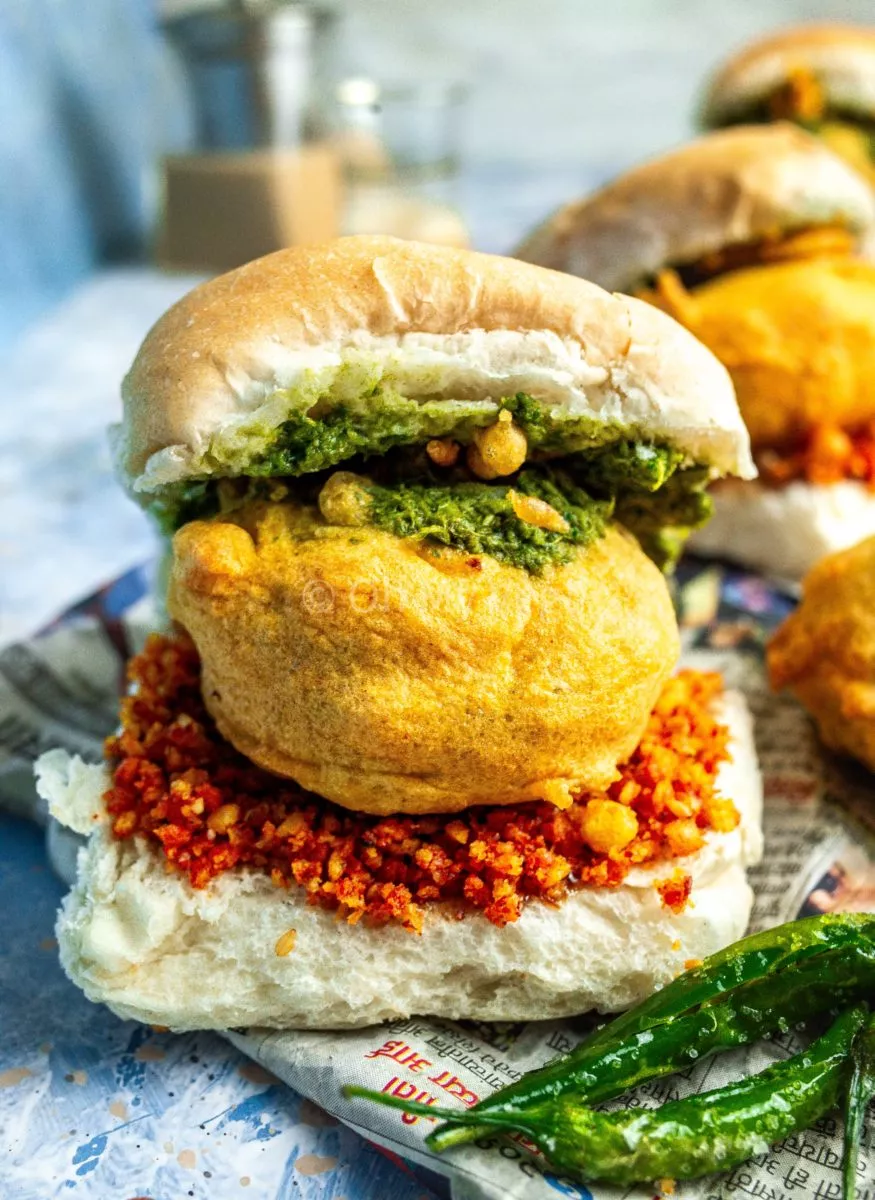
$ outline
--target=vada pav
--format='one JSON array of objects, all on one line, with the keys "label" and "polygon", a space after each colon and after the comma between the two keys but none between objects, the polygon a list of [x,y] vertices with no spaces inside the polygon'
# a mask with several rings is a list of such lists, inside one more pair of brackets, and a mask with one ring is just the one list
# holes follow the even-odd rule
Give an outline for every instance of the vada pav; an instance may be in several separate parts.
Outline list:
[{"label": "vada pav", "polygon": [[365,236],[278,253],[199,287],[163,317],[148,336],[124,384],[124,421],[114,436],[119,470],[128,489],[173,537],[168,604],[177,632],[154,636],[130,665],[132,687],[102,768],[53,752],[39,762],[40,787],[58,818],[91,837],[58,925],[62,959],[73,980],[116,1012],[179,1029],[241,1025],[341,1027],[417,1013],[483,1019],[519,1019],[625,1006],[744,931],[752,899],[743,868],[760,854],[759,784],[746,709],[713,674],[677,673],[678,631],[664,576],[687,531],[708,517],[707,482],[727,472],[752,473],[748,441],[725,369],[686,331],[656,308],[517,261]]},{"label": "vada pav", "polygon": [[875,772],[875,537],[871,537],[854,546],[825,558],[804,578],[801,604],[786,620],[768,645],[767,658],[771,685],[777,692],[788,688],[811,714],[824,743],[833,750],[855,757]]},{"label": "vada pav", "polygon": [[693,550],[723,556],[777,576],[798,579],[821,556],[875,532],[875,266],[859,258],[859,247],[875,221],[873,194],[860,176],[814,138],[789,125],[729,129],[704,137],[627,173],[587,199],[560,210],[518,249],[519,258],[589,278],[608,288],[631,292],[666,310],[702,340],[730,370],[761,477],[754,483],[724,482],[715,487],[715,518],[689,541]]},{"label": "vada pav", "polygon": [[813,133],[875,185],[875,30],[869,27],[838,24],[814,24],[786,28],[746,45],[723,64],[710,79],[701,103],[700,120],[705,129],[787,119]]}]

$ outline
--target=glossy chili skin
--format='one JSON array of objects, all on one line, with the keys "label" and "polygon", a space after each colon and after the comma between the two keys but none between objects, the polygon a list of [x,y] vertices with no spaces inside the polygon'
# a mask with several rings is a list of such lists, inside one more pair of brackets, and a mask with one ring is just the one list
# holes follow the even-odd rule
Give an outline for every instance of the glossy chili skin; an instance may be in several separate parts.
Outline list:
[{"label": "glossy chili skin", "polygon": [[[567,1095],[548,1098],[533,1106],[487,1115],[467,1111],[454,1117],[464,1123],[486,1122],[493,1130],[524,1133],[542,1151],[555,1169],[580,1179],[624,1185],[649,1182],[660,1178],[689,1179],[734,1167],[787,1135],[805,1128],[834,1108],[847,1083],[853,1043],[867,1018],[867,1008],[860,1004],[841,1015],[826,1033],[803,1052],[742,1081],[649,1110],[634,1109],[608,1113],[594,1111],[578,1098]],[[447,1117],[446,1111],[353,1087],[346,1094],[365,1096],[387,1105],[423,1115]]]},{"label": "glossy chili skin", "polygon": [[851,1076],[849,1081],[845,1105],[845,1149],[843,1169],[844,1200],[856,1200],[857,1166],[865,1116],[869,1105],[875,1098],[875,1016],[870,1016],[854,1045]]},{"label": "glossy chili skin", "polygon": [[557,1169],[595,1180],[624,1185],[663,1178],[688,1179],[734,1167],[792,1133],[806,1128],[835,1107],[848,1077],[849,1057],[854,1041],[866,1017],[866,1009],[860,1005],[845,1012],[824,1035],[802,1053],[733,1085],[667,1104],[658,1109],[601,1113],[591,1110],[572,1097],[564,1097],[543,1106],[544,1124],[537,1122],[531,1109],[525,1112],[527,1131]]},{"label": "glossy chili skin", "polygon": [[[640,1005],[604,1026],[568,1055],[543,1068],[526,1074],[519,1082],[492,1095],[471,1110],[472,1115],[513,1110],[569,1093],[590,1104],[603,1102],[644,1081],[685,1069],[702,1057],[752,1042],[770,1033],[788,1029],[815,1015],[875,994],[875,916],[864,914],[834,914],[806,919],[753,935],[710,957],[701,966],[684,974]],[[433,1132],[426,1141],[435,1151],[488,1135],[488,1126],[450,1124]]]}]

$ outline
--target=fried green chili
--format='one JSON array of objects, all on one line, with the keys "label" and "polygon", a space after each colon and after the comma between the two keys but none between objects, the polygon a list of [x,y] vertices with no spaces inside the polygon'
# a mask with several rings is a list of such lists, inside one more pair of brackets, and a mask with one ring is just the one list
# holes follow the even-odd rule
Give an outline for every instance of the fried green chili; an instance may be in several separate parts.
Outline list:
[{"label": "fried green chili", "polygon": [[345,1089],[345,1095],[364,1097],[418,1115],[435,1116],[527,1135],[557,1170],[579,1178],[623,1185],[646,1183],[659,1178],[689,1179],[734,1167],[779,1140],[809,1126],[836,1106],[846,1080],[853,1043],[867,1017],[867,1008],[860,1004],[841,1015],[827,1032],[803,1052],[737,1083],[648,1110],[635,1109],[608,1113],[594,1111],[576,1097],[567,1095],[543,1099],[538,1105],[492,1113],[450,1112],[355,1087]]},{"label": "fried green chili", "polygon": [[844,1200],[855,1200],[859,1151],[866,1111],[875,1096],[875,1017],[871,1017],[854,1044],[852,1059],[852,1071],[845,1103],[845,1146],[843,1170]]},{"label": "fried green chili", "polygon": [[[590,1103],[601,1103],[644,1081],[687,1068],[699,1058],[750,1043],[776,1030],[785,1030],[813,1016],[875,993],[875,915],[832,914],[801,920],[745,938],[706,960],[636,1007],[602,1027],[568,1055],[524,1076],[520,1081],[493,1094],[470,1111],[473,1116],[514,1109],[568,1093]],[[487,1135],[488,1127],[457,1123],[434,1131],[427,1140],[432,1149],[441,1150]]]}]

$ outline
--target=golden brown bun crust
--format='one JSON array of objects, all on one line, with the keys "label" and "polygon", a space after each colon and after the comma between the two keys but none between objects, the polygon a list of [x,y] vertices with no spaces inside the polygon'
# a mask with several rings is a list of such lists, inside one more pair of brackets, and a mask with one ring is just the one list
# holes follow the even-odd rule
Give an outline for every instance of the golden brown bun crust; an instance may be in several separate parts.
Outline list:
[{"label": "golden brown bun crust", "polygon": [[701,105],[700,118],[704,126],[714,126],[741,120],[785,82],[794,70],[805,69],[819,79],[827,104],[866,117],[875,116],[875,28],[834,23],[806,25],[788,28],[753,42],[731,57],[711,79]]},{"label": "golden brown bun crust", "polygon": [[635,291],[665,266],[693,262],[726,246],[759,240],[769,235],[817,224],[837,224],[860,232],[875,223],[875,202],[865,182],[839,157],[813,137],[787,122],[763,126],[739,127],[704,136],[624,174],[589,197],[561,209],[536,230],[515,252],[520,259],[590,279],[609,290]]},{"label": "golden brown bun crust", "polygon": [[694,290],[682,308],[671,311],[718,356],[730,372],[754,449],[791,443],[824,419],[845,427],[859,426],[875,418],[875,265],[851,259],[821,259],[750,268],[717,278]]},{"label": "golden brown bun crust", "polygon": [[355,236],[318,246],[305,246],[279,251],[211,280],[194,289],[160,318],[145,340],[123,385],[128,442],[132,452],[126,468],[136,474],[152,451],[189,440],[206,407],[226,393],[228,412],[233,409],[229,378],[235,372],[259,375],[258,347],[269,343],[292,351],[340,344],[357,330],[378,337],[413,331],[446,335],[466,330],[537,329],[585,340],[594,322],[613,335],[617,355],[629,338],[628,322],[619,314],[617,301],[590,286],[494,256],[377,236]]},{"label": "golden brown bun crust", "polygon": [[288,503],[254,505],[229,519],[190,523],[176,534],[168,609],[192,635],[203,662],[203,697],[224,736],[254,761],[344,806],[368,812],[452,812],[477,803],[505,804],[543,797],[562,802],[573,785],[604,786],[638,742],[660,689],[675,665],[679,649],[675,618],[665,580],[631,537],[616,527],[569,563],[538,578],[486,556],[474,560],[451,551],[437,557],[418,544],[372,528],[351,530],[328,526],[310,510]]},{"label": "golden brown bun crust", "polygon": [[773,689],[789,688],[811,714],[826,745],[851,755],[875,771],[875,536],[822,560],[804,580],[802,602],[776,633],[768,648],[768,666]]},{"label": "golden brown bun crust", "polygon": [[642,436],[671,441],[695,459],[725,472],[751,473],[749,450],[728,377],[718,363],[677,324],[632,299],[608,295],[593,284],[504,258],[384,237],[361,236],[280,251],[202,285],[169,310],[150,331],[123,385],[124,419],[114,442],[120,474],[134,491],[152,491],[168,482],[211,474],[211,441],[260,418],[274,396],[270,430],[285,418],[282,397],[326,370],[339,369],[349,355],[365,355],[401,395],[493,401],[523,389],[570,416],[639,429]]}]

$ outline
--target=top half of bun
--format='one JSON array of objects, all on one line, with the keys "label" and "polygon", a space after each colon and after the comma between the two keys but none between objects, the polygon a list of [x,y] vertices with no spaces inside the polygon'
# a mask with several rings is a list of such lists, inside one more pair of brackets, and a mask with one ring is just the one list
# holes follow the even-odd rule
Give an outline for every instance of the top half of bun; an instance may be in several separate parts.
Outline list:
[{"label": "top half of bun", "polygon": [[710,81],[702,102],[700,117],[705,126],[717,126],[745,120],[797,70],[806,70],[818,80],[828,107],[835,111],[867,119],[875,118],[875,29],[841,24],[815,24],[788,28],[748,45],[727,60]]},{"label": "top half of bun", "polygon": [[742,126],[706,135],[628,172],[589,197],[558,210],[515,251],[520,259],[588,278],[608,289],[633,290],[644,285],[664,266],[691,263],[724,247],[815,225],[839,225],[861,235],[875,223],[875,200],[867,184],[851,167],[812,136],[788,123],[758,126]]},{"label": "top half of bun", "polygon": [[229,446],[255,446],[295,410],[323,414],[355,389],[357,403],[380,407],[382,390],[448,405],[462,400],[496,406],[501,398],[524,390],[550,409],[557,422],[567,416],[633,431],[637,436],[668,441],[721,473],[751,473],[747,437],[726,371],[695,338],[666,315],[639,301],[612,295],[587,282],[510,259],[377,236],[360,236],[280,251],[199,286],[168,311],[149,332],[123,385],[124,418],[115,435],[116,460],[123,480],[132,491],[149,493],[178,480],[219,472],[216,463]]}]

